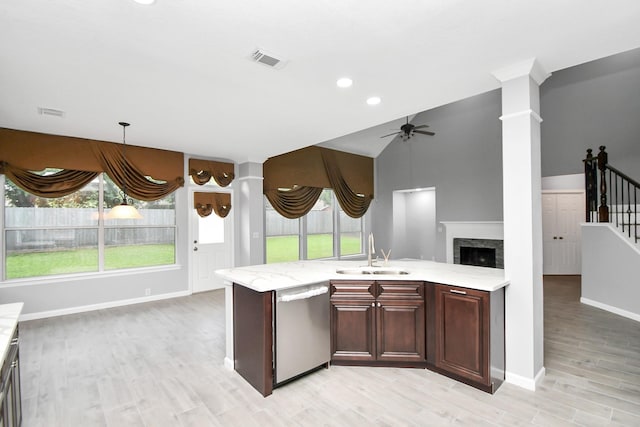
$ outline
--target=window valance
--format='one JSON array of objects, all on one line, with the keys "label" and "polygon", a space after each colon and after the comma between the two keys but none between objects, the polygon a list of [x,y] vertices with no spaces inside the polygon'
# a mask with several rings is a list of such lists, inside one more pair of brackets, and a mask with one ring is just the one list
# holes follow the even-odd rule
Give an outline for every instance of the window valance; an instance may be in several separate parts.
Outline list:
[{"label": "window valance", "polygon": [[263,191],[274,208],[282,215],[288,218],[297,218],[304,215],[313,207],[323,188],[333,188],[343,211],[352,217],[359,218],[366,212],[373,197],[373,158],[367,157],[316,146],[312,146],[268,159],[263,165],[264,177]]},{"label": "window valance", "polygon": [[199,216],[204,217],[208,216],[213,212],[221,218],[225,218],[229,213],[231,209],[231,197],[230,193],[194,192],[194,206]]},{"label": "window valance", "polygon": [[[122,188],[126,176],[127,193],[137,199],[150,201],[162,198],[184,185],[182,153],[127,145],[126,162],[123,157],[121,144],[0,128],[0,161],[3,165],[2,170],[14,182],[24,190],[42,197],[61,197],[74,192],[81,188],[102,172],[106,172],[118,186]],[[43,170],[47,168],[63,169],[56,174],[44,176],[31,172]]]},{"label": "window valance", "polygon": [[210,181],[211,177],[220,187],[226,187],[232,182],[235,176],[234,171],[234,163],[229,163],[199,159],[189,158],[189,174],[197,185],[203,185]]}]

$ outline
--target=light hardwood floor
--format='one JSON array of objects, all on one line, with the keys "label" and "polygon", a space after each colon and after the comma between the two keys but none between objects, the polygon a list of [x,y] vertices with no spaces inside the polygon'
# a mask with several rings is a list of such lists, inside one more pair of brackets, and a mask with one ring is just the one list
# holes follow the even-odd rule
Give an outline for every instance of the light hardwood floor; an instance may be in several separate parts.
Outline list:
[{"label": "light hardwood floor", "polygon": [[224,293],[217,291],[175,299],[21,323],[21,356],[24,415],[23,426],[199,426],[427,426],[452,424],[517,426],[522,425],[613,425],[640,426],[640,328],[638,323],[579,303],[579,277],[547,276],[545,280],[545,355],[546,377],[536,393],[505,383],[493,396],[426,370],[410,369],[338,367],[322,370],[275,390],[272,396],[263,398],[235,373],[224,368]]}]

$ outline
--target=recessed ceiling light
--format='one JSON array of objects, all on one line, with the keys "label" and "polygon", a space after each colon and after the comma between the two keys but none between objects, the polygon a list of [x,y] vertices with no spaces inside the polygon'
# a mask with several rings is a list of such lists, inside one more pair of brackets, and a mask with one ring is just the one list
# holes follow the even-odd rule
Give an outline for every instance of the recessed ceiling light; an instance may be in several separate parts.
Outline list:
[{"label": "recessed ceiling light", "polygon": [[338,87],[342,88],[346,88],[351,87],[353,83],[352,79],[351,79],[347,77],[343,77],[343,78],[338,79],[336,83]]},{"label": "recessed ceiling light", "polygon": [[143,5],[150,5],[156,2],[154,1],[156,0],[133,0],[137,3]]},{"label": "recessed ceiling light", "polygon": [[375,96],[368,98],[366,101],[368,105],[377,105],[381,103],[381,98],[377,96]]}]

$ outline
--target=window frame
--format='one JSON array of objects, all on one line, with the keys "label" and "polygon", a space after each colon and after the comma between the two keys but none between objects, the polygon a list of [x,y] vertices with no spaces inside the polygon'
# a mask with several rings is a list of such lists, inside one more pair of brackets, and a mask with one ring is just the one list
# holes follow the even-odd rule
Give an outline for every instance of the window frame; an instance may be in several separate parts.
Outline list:
[{"label": "window frame", "polygon": [[[355,254],[341,255],[341,238],[340,213],[344,212],[339,204],[333,189],[328,188],[324,190],[330,190],[332,198],[332,210],[333,228],[332,232],[333,240],[333,255],[330,257],[308,259],[307,239],[309,235],[308,231],[307,214],[299,218],[298,249],[298,259],[289,261],[318,260],[345,260],[362,258],[365,254],[365,237],[368,224],[367,220],[369,212],[360,218],[360,252]],[[264,264],[268,263],[268,257],[267,250],[268,248],[267,241],[269,237],[276,237],[267,235],[266,207],[269,202],[265,195],[263,197],[265,209],[264,216],[265,220],[264,225],[265,232],[264,255]]]},{"label": "window frame", "polygon": [[[31,228],[6,226],[6,201],[5,186],[7,178],[4,174],[0,174],[0,190],[3,202],[0,208],[0,228],[3,242],[0,249],[0,284],[17,284],[27,282],[56,281],[62,278],[85,278],[93,276],[103,277],[143,271],[174,269],[179,266],[178,256],[179,252],[178,229],[178,196],[177,192],[172,193],[174,197],[174,219],[173,224],[158,225],[144,224],[139,225],[133,224],[106,224],[104,217],[105,205],[104,201],[105,179],[105,173],[100,173],[98,177],[98,220],[96,225],[47,227],[41,226]],[[7,260],[6,236],[8,231],[33,230],[46,229],[67,230],[88,229],[97,231],[97,245],[98,257],[97,270],[84,272],[72,272],[56,274],[32,276],[8,279],[6,270]],[[173,229],[173,263],[112,269],[105,269],[105,254],[106,246],[105,241],[106,231],[112,229],[136,229],[151,228]]]}]

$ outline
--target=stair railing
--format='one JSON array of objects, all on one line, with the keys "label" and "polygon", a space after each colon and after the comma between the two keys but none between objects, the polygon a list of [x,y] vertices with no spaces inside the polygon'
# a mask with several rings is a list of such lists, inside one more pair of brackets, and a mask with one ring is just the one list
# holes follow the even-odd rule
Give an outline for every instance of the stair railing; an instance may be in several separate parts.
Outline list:
[{"label": "stair railing", "polygon": [[608,222],[614,224],[637,243],[640,238],[638,234],[638,194],[640,190],[640,184],[608,163],[608,155],[605,150],[606,146],[600,146],[598,155],[594,157],[591,149],[587,149],[587,157],[583,160],[585,172],[586,210],[586,222]]}]

